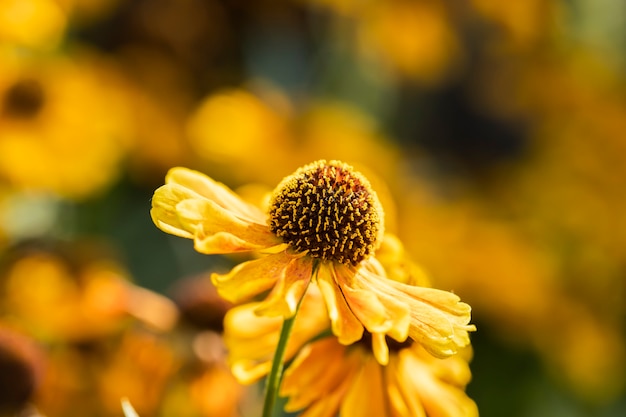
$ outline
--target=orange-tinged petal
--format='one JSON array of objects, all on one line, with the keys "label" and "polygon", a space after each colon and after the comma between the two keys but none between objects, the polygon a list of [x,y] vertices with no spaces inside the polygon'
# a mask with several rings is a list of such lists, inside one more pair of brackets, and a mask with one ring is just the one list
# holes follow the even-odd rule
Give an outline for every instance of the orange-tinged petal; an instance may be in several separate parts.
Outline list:
[{"label": "orange-tinged petal", "polygon": [[284,251],[280,253],[266,256],[255,260],[244,262],[236,266],[228,274],[219,274],[215,273],[211,275],[212,281],[220,295],[227,300],[233,302],[241,302],[271,288],[281,276],[283,276],[288,265],[294,258]]},{"label": "orange-tinged petal", "polygon": [[411,350],[400,351],[397,373],[400,386],[404,388],[406,398],[417,395],[429,416],[464,417],[478,417],[478,410],[475,403],[464,392],[465,385],[439,374],[436,369],[437,365],[442,362],[449,362],[462,361],[467,368],[467,364],[460,357],[453,357],[445,359],[426,359],[418,352]]},{"label": "orange-tinged petal", "polygon": [[258,208],[246,202],[231,190],[223,184],[215,181],[200,172],[180,167],[176,167],[169,170],[166,176],[166,184],[176,184],[182,187],[193,191],[208,200],[213,201],[221,207],[230,211],[240,218],[254,223],[265,224],[266,215]]},{"label": "orange-tinged petal", "polygon": [[258,306],[257,302],[234,307],[228,311],[224,318],[224,340],[229,352],[229,362],[234,376],[241,384],[250,384],[257,381],[268,373],[271,367],[271,361],[277,342],[282,320],[276,317],[258,317],[253,310]]},{"label": "orange-tinged petal", "polygon": [[285,269],[283,274],[279,277],[271,292],[268,296],[260,305],[256,311],[259,315],[291,317],[295,314],[298,305],[308,287],[313,271],[313,259],[304,255],[291,260]]},{"label": "orange-tinged petal", "polygon": [[359,372],[354,378],[350,387],[342,403],[340,411],[340,416],[379,417],[391,417],[385,397],[384,383],[382,377],[383,369],[373,358],[369,358],[369,360],[365,360]]},{"label": "orange-tinged petal", "polygon": [[306,416],[335,416],[339,404],[351,382],[351,376],[359,364],[355,356],[345,357],[346,348],[338,344],[334,338],[326,338],[304,347],[285,372],[280,392],[280,396],[288,396],[289,400],[285,406],[285,411],[296,411],[307,407]]},{"label": "orange-tinged petal", "polygon": [[323,263],[317,271],[316,280],[323,296],[325,301],[331,323],[333,333],[338,337],[340,343],[346,345],[351,344],[361,339],[363,334],[363,326],[347,305],[345,300],[332,275],[335,271]]},{"label": "orange-tinged petal", "polygon": [[[423,405],[415,391],[415,387],[407,385],[402,376],[399,367],[403,365],[397,354],[390,358],[390,363],[385,369],[387,389],[389,397],[391,409],[395,411],[396,415],[403,416],[426,417],[426,412]],[[414,370],[409,370],[409,372],[414,372]]]}]

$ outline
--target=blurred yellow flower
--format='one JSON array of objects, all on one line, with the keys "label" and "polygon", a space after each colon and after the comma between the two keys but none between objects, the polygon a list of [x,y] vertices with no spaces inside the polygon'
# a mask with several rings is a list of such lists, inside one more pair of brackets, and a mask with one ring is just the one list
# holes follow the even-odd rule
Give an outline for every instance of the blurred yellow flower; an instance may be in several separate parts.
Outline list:
[{"label": "blurred yellow flower", "polygon": [[12,54],[2,54],[0,60],[4,66],[0,79],[0,178],[15,188],[53,193],[67,198],[84,198],[104,188],[117,176],[120,164],[130,146],[131,127],[126,97],[120,86],[120,80],[115,69],[104,60],[87,54],[72,58],[59,56],[44,59],[26,58]]},{"label": "blurred yellow flower", "polygon": [[136,318],[151,328],[158,330],[169,330],[178,318],[176,309],[171,301],[149,290],[133,285],[123,267],[107,255],[102,246],[89,241],[82,241],[72,245],[47,246],[42,243],[33,243],[9,248],[2,258],[3,267],[0,271],[0,309],[3,315],[17,327],[42,340],[49,342],[84,342],[109,336],[122,330],[127,326],[130,317]]},{"label": "blurred yellow flower", "polygon": [[[228,172],[230,167],[247,157],[263,155],[263,162],[274,168],[289,157],[289,137],[287,133],[287,110],[280,109],[286,105],[278,92],[266,90],[279,104],[274,107],[244,89],[232,89],[218,92],[207,97],[190,116],[186,126],[191,146],[200,157],[209,162],[214,169]],[[266,175],[259,172],[257,163],[241,164],[235,174],[239,177],[251,178],[255,175]]]},{"label": "blurred yellow flower", "polygon": [[0,0],[0,45],[22,46],[40,49],[51,49],[58,45],[65,31],[67,23],[67,17],[65,11],[58,1],[52,0]]},{"label": "blurred yellow flower", "polygon": [[367,55],[376,55],[374,62],[384,62],[401,76],[428,84],[442,82],[462,63],[463,51],[455,29],[451,23],[444,5],[439,2],[418,2],[402,0],[372,2],[359,13],[359,45],[362,52]]},{"label": "blurred yellow flower", "polygon": [[388,366],[381,366],[372,354],[371,347],[365,340],[352,346],[342,346],[333,338],[325,338],[304,347],[285,373],[280,394],[289,398],[284,410],[291,412],[302,410],[301,417],[330,417],[338,415],[342,417],[383,416],[475,417],[479,416],[476,405],[463,391],[471,378],[467,359],[460,355],[442,359],[434,358],[417,343],[393,344]]},{"label": "blurred yellow flower", "polygon": [[268,214],[245,202],[224,185],[216,182],[200,173],[183,168],[171,169],[166,178],[166,184],[155,191],[151,213],[154,223],[165,232],[194,240],[195,250],[207,254],[221,254],[251,251],[264,252],[267,256],[239,264],[227,274],[213,274],[212,278],[221,296],[233,302],[245,300],[268,290],[272,290],[255,311],[260,315],[292,317],[312,278],[321,290],[335,334],[344,345],[360,340],[365,329],[373,334],[375,350],[381,363],[386,363],[386,335],[402,343],[408,336],[421,343],[431,353],[440,357],[452,355],[469,343],[468,332],[475,329],[470,324],[470,307],[453,294],[445,291],[409,285],[388,279],[382,265],[372,256],[384,237],[383,212],[377,197],[366,178],[344,162],[320,160],[303,167],[284,179],[273,192]]}]

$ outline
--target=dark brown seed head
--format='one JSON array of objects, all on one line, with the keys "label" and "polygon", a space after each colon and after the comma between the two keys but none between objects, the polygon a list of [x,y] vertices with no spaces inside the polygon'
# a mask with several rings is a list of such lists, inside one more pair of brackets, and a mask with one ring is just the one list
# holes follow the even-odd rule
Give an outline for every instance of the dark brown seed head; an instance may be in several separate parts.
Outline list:
[{"label": "dark brown seed head", "polygon": [[270,203],[269,218],[270,229],[299,252],[306,252],[311,256],[327,261],[355,265],[370,256],[379,245],[383,231],[383,211],[377,196],[371,188],[369,181],[350,166],[342,162],[321,160],[303,167],[284,179],[275,190]]}]

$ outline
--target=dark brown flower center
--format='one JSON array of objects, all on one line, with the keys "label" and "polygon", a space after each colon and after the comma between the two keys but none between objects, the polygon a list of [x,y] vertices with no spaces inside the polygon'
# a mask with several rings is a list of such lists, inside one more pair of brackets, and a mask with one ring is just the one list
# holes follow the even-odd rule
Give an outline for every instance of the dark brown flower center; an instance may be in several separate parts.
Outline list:
[{"label": "dark brown flower center", "polygon": [[351,166],[338,161],[317,161],[300,169],[282,181],[273,194],[269,214],[269,226],[273,232],[300,252],[306,251],[311,256],[344,264],[356,265],[370,255],[377,248],[383,229],[383,215],[381,206],[367,179],[353,170]]},{"label": "dark brown flower center", "polygon": [[21,118],[25,119],[33,117],[38,113],[43,106],[45,101],[44,92],[40,83],[33,79],[24,79],[15,83],[5,92],[3,105],[2,109],[4,114],[10,117]]}]

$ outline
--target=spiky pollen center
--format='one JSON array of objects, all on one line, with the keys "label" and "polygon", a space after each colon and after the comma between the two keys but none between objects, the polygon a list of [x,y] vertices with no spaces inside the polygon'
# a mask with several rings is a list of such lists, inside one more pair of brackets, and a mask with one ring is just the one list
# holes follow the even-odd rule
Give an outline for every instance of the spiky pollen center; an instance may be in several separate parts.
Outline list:
[{"label": "spiky pollen center", "polygon": [[317,161],[300,169],[280,183],[272,197],[269,213],[269,225],[271,230],[299,252],[307,252],[310,256],[329,261],[355,265],[370,256],[377,247],[383,230],[382,209],[377,197],[366,178],[354,171],[352,167],[339,161]]}]

